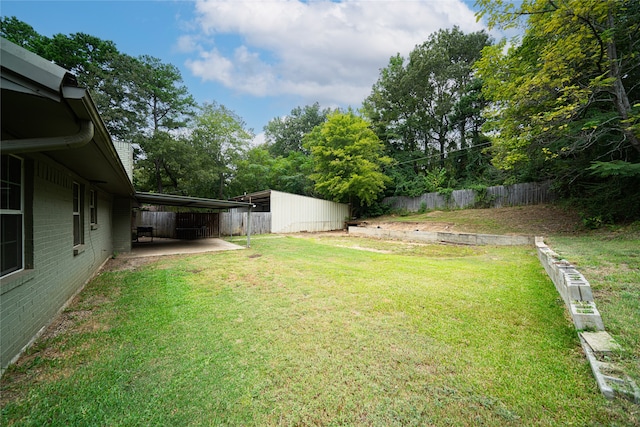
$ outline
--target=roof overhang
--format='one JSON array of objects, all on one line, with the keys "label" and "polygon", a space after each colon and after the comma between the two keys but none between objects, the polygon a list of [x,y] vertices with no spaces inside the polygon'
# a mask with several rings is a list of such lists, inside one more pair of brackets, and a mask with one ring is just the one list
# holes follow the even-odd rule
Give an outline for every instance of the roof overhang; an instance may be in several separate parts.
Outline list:
[{"label": "roof overhang", "polygon": [[230,199],[235,201],[240,202],[250,203],[256,205],[268,205],[270,202],[271,194],[272,190],[264,190],[261,191],[234,197]]},{"label": "roof overhang", "polygon": [[253,203],[237,201],[211,199],[154,193],[138,192],[135,194],[135,198],[139,204],[144,204],[168,206],[173,206],[193,208],[216,209],[224,209],[240,207],[254,207]]},{"label": "roof overhang", "polygon": [[135,191],[104,124],[87,90],[78,86],[76,78],[66,70],[0,37],[1,73],[1,128],[2,152],[17,154],[38,152],[50,158],[103,190],[115,195],[132,196]]}]

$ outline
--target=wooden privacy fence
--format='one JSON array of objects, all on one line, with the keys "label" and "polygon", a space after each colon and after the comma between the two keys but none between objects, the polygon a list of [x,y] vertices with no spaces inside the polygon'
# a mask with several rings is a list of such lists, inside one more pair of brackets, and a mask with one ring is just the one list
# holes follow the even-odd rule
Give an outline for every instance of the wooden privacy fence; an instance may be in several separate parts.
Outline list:
[{"label": "wooden privacy fence", "polygon": [[[211,237],[238,235],[246,235],[248,222],[248,212],[196,213],[184,213],[139,211],[135,216],[135,227],[153,227],[153,237],[176,238]],[[266,234],[271,232],[271,212],[251,212],[251,234]]]},{"label": "wooden privacy fence", "polygon": [[506,186],[499,186],[487,187],[486,191],[466,190],[454,190],[450,196],[435,192],[424,194],[418,197],[411,197],[399,196],[384,198],[383,203],[390,205],[393,210],[400,210],[404,209],[414,212],[421,210],[448,209],[460,209],[478,207],[489,207],[494,208],[508,206],[530,205],[548,203],[556,199],[551,189],[551,181],[540,183],[525,183]]},{"label": "wooden privacy fence", "polygon": [[135,218],[135,227],[153,227],[153,236],[159,237],[175,238],[176,220],[176,213],[170,212],[137,211]]},{"label": "wooden privacy fence", "polygon": [[[232,211],[230,212],[222,212],[220,220],[221,234],[226,236],[235,235],[247,235],[248,216],[248,212],[238,212]],[[267,234],[271,233],[271,212],[251,212],[251,234]]]}]

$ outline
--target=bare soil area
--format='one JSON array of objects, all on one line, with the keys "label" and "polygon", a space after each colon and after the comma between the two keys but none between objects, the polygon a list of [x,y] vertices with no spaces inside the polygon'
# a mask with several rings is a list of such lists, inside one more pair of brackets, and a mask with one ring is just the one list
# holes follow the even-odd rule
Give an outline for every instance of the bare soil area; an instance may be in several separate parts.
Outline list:
[{"label": "bare soil area", "polygon": [[137,269],[140,267],[155,261],[160,257],[154,256],[148,257],[142,257],[134,258],[120,257],[112,258],[103,266],[101,271],[132,271]]},{"label": "bare soil area", "polygon": [[465,233],[478,233],[516,235],[531,235],[544,236],[558,234],[573,234],[581,231],[581,221],[578,213],[555,205],[534,205],[530,206],[509,207],[485,209],[472,209],[449,211],[434,211],[422,214],[414,214],[407,216],[386,216],[363,221],[360,226],[400,230],[439,231]]}]

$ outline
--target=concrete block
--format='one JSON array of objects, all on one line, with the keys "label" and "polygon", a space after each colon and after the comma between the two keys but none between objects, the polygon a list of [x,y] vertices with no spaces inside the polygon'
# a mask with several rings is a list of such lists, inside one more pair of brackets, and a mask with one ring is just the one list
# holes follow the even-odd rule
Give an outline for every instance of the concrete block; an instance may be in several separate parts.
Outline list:
[{"label": "concrete block", "polygon": [[580,335],[595,354],[600,354],[605,355],[610,354],[615,351],[620,350],[620,346],[607,331],[599,331],[597,332],[581,332]]},{"label": "concrete block", "polygon": [[570,312],[576,329],[581,330],[585,330],[592,329],[598,331],[603,331],[605,328],[600,314],[596,307],[594,302],[590,301],[572,301],[570,304]]}]

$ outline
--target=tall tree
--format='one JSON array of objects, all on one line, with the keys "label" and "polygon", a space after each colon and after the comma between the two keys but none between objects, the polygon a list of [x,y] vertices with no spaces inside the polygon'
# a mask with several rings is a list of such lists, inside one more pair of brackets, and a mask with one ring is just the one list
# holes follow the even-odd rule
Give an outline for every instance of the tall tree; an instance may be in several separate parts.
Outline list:
[{"label": "tall tree", "polygon": [[527,0],[515,3],[487,0],[481,0],[480,4],[490,24],[502,28],[519,27],[525,30],[521,42],[517,41],[505,52],[505,41],[495,47],[485,49],[477,70],[484,79],[483,93],[493,102],[488,114],[487,128],[492,136],[493,161],[496,166],[511,172],[515,181],[545,175],[555,179],[559,187],[585,204],[585,210],[613,218],[640,217],[640,177],[633,172],[640,158],[640,10],[640,2],[621,0]]},{"label": "tall tree", "polygon": [[46,58],[45,47],[47,43],[46,37],[40,35],[32,26],[14,17],[0,17],[0,36],[28,50]]},{"label": "tall tree", "polygon": [[[132,79],[131,86],[131,106],[138,116],[144,119],[144,125],[133,140],[140,148],[136,163],[142,163],[146,169],[153,170],[153,175],[156,179],[153,187],[148,189],[161,193],[165,191],[164,184],[166,178],[173,183],[178,183],[178,174],[161,141],[167,141],[171,139],[173,144],[181,141],[175,131],[186,126],[188,120],[193,114],[196,105],[194,100],[182,82],[181,74],[175,66],[162,63],[159,59],[148,56],[141,56],[137,60],[130,62]],[[180,191],[175,185],[173,191]]]},{"label": "tall tree", "polygon": [[323,124],[314,128],[312,132],[305,136],[305,145],[311,152],[314,165],[314,174],[310,177],[316,182],[315,189],[322,195],[334,201],[350,203],[353,209],[372,205],[382,194],[389,179],[383,172],[383,166],[390,163],[391,159],[383,155],[384,145],[370,128],[369,123],[361,117],[357,116],[351,111],[345,113],[337,111],[330,114],[327,121]]},{"label": "tall tree", "polygon": [[141,116],[133,110],[131,95],[135,92],[131,86],[135,81],[132,64],[135,60],[130,56],[120,53],[113,42],[83,33],[76,33],[68,35],[56,34],[51,38],[40,35],[29,25],[13,17],[1,17],[0,22],[0,35],[5,38],[51,61],[75,74],[80,85],[88,88],[106,126],[113,137],[120,140],[131,141],[133,133],[142,126]]},{"label": "tall tree", "polygon": [[232,178],[236,172],[240,161],[246,153],[249,143],[253,137],[253,133],[247,129],[243,120],[232,111],[221,105],[213,103],[207,103],[202,106],[201,112],[195,118],[189,139],[195,154],[191,168],[192,174],[189,178],[189,184],[190,194],[205,197],[214,197],[222,199],[238,195],[231,194],[229,186]]},{"label": "tall tree", "polygon": [[[458,27],[452,29],[441,30],[431,35],[424,43],[415,47],[406,60],[399,55],[392,57],[387,68],[382,70],[380,77],[364,104],[364,112],[371,119],[378,134],[385,141],[391,155],[404,165],[412,159],[419,160],[413,164],[414,174],[424,174],[428,168],[442,168],[449,153],[475,145],[480,139],[479,129],[480,113],[484,105],[473,70],[473,63],[480,58],[482,49],[490,43],[489,36],[484,32],[464,34]],[[449,161],[448,167],[456,176],[458,164]],[[397,175],[406,178],[409,171],[405,165]]]},{"label": "tall tree", "polygon": [[288,156],[290,152],[299,151],[304,152],[303,141],[303,136],[312,131],[315,126],[322,124],[325,120],[330,111],[329,109],[321,109],[317,102],[312,105],[308,105],[304,107],[297,107],[293,109],[288,116],[273,118],[264,128],[266,141],[269,151],[275,156]]},{"label": "tall tree", "polygon": [[507,28],[514,26],[525,27],[523,41],[504,52],[505,43],[486,49],[477,69],[485,80],[484,93],[494,104],[489,124],[494,135],[495,162],[500,168],[513,169],[524,163],[553,159],[583,157],[587,160],[602,156],[629,156],[628,149],[640,154],[640,58],[640,4],[635,1],[605,0],[529,0],[515,4],[486,0],[479,2],[483,8],[482,16],[487,16],[491,25]]}]

